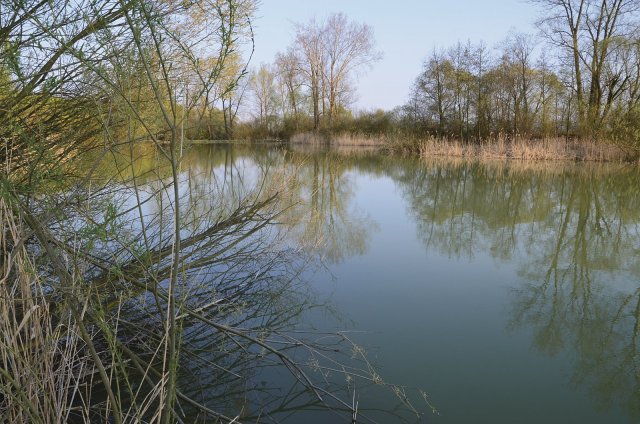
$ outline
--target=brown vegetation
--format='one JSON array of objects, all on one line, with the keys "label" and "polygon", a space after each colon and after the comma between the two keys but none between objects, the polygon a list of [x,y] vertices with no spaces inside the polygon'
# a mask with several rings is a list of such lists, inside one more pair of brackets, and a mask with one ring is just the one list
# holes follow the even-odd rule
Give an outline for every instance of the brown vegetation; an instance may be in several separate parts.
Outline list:
[{"label": "brown vegetation", "polygon": [[333,135],[310,132],[293,135],[290,142],[294,144],[303,144],[312,146],[376,148],[395,153],[418,153],[421,157],[442,156],[454,158],[465,158],[486,160],[499,159],[507,159],[521,161],[585,161],[608,162],[629,162],[637,159],[637,153],[632,149],[625,149],[614,143],[603,141],[572,139],[557,137],[549,137],[538,139],[519,137],[512,138],[502,135],[480,142],[470,142],[459,140],[434,137],[423,138],[382,135],[378,136],[361,134],[344,133]]},{"label": "brown vegetation", "polygon": [[502,136],[489,141],[478,143],[469,143],[456,140],[449,140],[431,137],[419,143],[419,149],[421,157],[438,156],[460,157],[484,159],[508,159],[524,161],[593,161],[608,162],[615,161],[619,162],[630,161],[637,157],[634,153],[627,152],[614,144],[589,140],[572,140],[561,138],[554,138],[534,139],[517,137],[512,140]]},{"label": "brown vegetation", "polygon": [[387,142],[385,137],[376,137],[358,134],[344,133],[332,135],[326,135],[319,133],[308,132],[296,134],[290,138],[290,142],[296,144],[304,144],[322,146],[346,146],[375,147],[384,148]]}]

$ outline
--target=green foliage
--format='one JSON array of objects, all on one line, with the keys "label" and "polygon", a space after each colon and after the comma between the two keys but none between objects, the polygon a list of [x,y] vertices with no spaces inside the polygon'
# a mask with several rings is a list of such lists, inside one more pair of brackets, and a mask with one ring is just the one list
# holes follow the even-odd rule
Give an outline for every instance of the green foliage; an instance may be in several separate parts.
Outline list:
[{"label": "green foliage", "polygon": [[609,130],[609,138],[616,144],[626,150],[629,151],[635,152],[636,155],[640,154],[640,107],[636,107],[626,113],[619,111],[613,115],[611,126]]},{"label": "green foliage", "polygon": [[187,121],[186,137],[191,140],[222,140],[226,139],[226,132],[224,118],[224,112],[221,110],[214,107],[207,109],[203,114],[196,111],[189,114]]}]

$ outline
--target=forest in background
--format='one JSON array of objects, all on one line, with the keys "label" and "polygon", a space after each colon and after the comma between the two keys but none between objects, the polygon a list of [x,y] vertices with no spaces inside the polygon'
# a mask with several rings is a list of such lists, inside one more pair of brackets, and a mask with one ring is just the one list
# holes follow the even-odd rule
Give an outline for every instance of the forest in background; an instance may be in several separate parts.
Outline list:
[{"label": "forest in background", "polygon": [[[388,146],[396,145],[418,151],[425,141],[436,139],[475,144],[497,140],[576,139],[614,143],[634,156],[640,145],[640,4],[630,0],[532,0],[540,9],[537,34],[509,33],[496,47],[473,41],[460,42],[448,48],[414,53],[427,56],[405,103],[391,110],[355,111],[352,107],[357,96],[356,78],[371,69],[384,53],[377,50],[373,28],[339,13],[293,25],[294,39],[271,63],[251,64],[254,34],[249,18],[258,6],[250,5],[225,30],[214,29],[218,41],[203,36],[195,49],[186,44],[165,58],[171,63],[172,84],[156,87],[167,92],[176,91],[173,111],[182,137],[189,140],[316,140],[345,135],[357,145],[365,138],[380,139]],[[114,139],[140,138],[148,141],[150,131],[158,141],[167,141],[172,130],[161,108],[155,108],[153,86],[140,82],[144,70],[140,55],[130,54],[118,57],[118,71],[108,70],[126,94],[126,99],[98,105],[104,111],[99,119],[87,118],[98,126],[107,125]],[[24,100],[30,91],[48,95],[69,108],[87,94],[69,89],[70,81],[83,77],[74,73],[75,62],[63,63],[64,55],[53,55],[48,62],[21,48],[27,44],[7,39],[0,64],[0,82],[5,96]],[[179,18],[173,18],[171,37],[191,37],[194,41],[197,29],[204,31],[206,11],[193,12],[194,25],[189,26]],[[45,74],[27,81],[24,68],[42,59]],[[145,120],[145,126],[131,125],[130,106],[135,106],[137,116]],[[22,23],[18,20],[5,29],[5,38]],[[227,39],[228,47],[218,51],[215,42]]]},{"label": "forest in background", "polygon": [[[381,54],[375,48],[373,29],[365,24],[351,22],[343,14],[332,15],[320,22],[315,20],[295,26],[295,36],[290,46],[270,64],[262,64],[240,81],[239,88],[244,92],[243,107],[245,120],[238,125],[235,137],[250,139],[280,138],[289,139],[295,134],[313,131],[329,135],[342,134],[420,139],[431,138],[479,142],[501,138],[543,139],[548,138],[583,139],[614,142],[628,150],[637,150],[640,137],[640,19],[638,2],[626,0],[603,1],[581,0],[534,0],[540,9],[537,35],[511,32],[494,48],[480,42],[460,42],[447,49],[435,49],[427,57],[405,104],[388,111],[381,110],[353,112],[350,107],[356,94],[354,79],[376,63]],[[212,134],[194,133],[193,138],[211,138]]]}]

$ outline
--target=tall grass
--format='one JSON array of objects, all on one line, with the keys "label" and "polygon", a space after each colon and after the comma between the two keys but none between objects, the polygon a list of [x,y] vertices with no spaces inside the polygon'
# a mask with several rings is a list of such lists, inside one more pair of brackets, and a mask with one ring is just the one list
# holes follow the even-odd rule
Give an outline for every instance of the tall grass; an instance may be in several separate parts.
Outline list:
[{"label": "tall grass", "polygon": [[62,311],[62,304],[51,303],[51,295],[46,288],[32,256],[27,251],[26,242],[28,235],[21,223],[4,199],[0,198],[0,236],[2,273],[0,281],[0,381],[0,415],[6,423],[65,423],[78,418],[89,420],[88,408],[92,385],[88,381],[95,371],[73,318]]},{"label": "tall grass", "polygon": [[359,146],[360,147],[376,147],[380,148],[385,146],[385,139],[382,137],[374,137],[366,135],[349,133],[342,133],[329,135],[320,133],[309,132],[307,133],[299,133],[291,137],[290,142],[296,144],[302,144],[320,146],[351,147]]},{"label": "tall grass", "polygon": [[292,136],[290,143],[314,146],[347,147],[357,148],[362,147],[377,148],[396,153],[416,153],[423,157],[434,156],[461,157],[487,160],[492,159],[508,159],[528,161],[601,161],[605,162],[618,161],[629,161],[637,159],[637,151],[630,149],[626,149],[614,143],[601,140],[553,138],[534,139],[521,136],[509,137],[499,134],[489,139],[480,141],[470,141],[430,136],[421,138],[410,134],[392,134],[371,135],[348,133],[343,133],[330,135],[321,133],[302,133]]},{"label": "tall grass", "polygon": [[439,156],[460,157],[488,160],[489,159],[507,159],[525,161],[588,161],[617,162],[635,160],[635,152],[628,152],[613,144],[604,141],[584,140],[569,140],[562,138],[531,139],[523,137],[507,138],[503,136],[498,136],[493,139],[477,143],[431,137],[418,143],[421,157]]}]

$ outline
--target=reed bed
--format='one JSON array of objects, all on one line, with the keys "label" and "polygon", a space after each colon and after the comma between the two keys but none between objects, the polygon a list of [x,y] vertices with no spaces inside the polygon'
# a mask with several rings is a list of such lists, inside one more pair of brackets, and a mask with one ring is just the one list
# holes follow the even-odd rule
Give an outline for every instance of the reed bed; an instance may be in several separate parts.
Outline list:
[{"label": "reed bed", "polygon": [[320,133],[307,132],[298,134],[291,137],[290,142],[296,144],[316,145],[320,146],[343,147],[375,147],[380,148],[385,147],[388,143],[386,136],[372,136],[361,134],[342,133],[328,136]]},{"label": "reed bed", "polygon": [[419,152],[421,157],[442,156],[472,158],[484,160],[497,159],[506,159],[524,161],[584,161],[607,162],[627,162],[636,159],[635,152],[628,152],[613,144],[606,142],[598,142],[591,140],[569,140],[562,138],[531,139],[522,137],[508,138],[499,136],[492,140],[483,141],[479,143],[469,143],[457,140],[451,140],[432,137],[420,142]]},{"label": "reed bed", "polygon": [[328,136],[321,133],[308,132],[294,135],[289,142],[296,144],[303,144],[309,146],[323,146],[349,148],[369,147],[396,153],[417,153],[422,157],[439,156],[473,158],[485,160],[496,159],[505,159],[525,161],[583,161],[606,162],[629,162],[637,159],[637,152],[607,141],[568,139],[560,137],[551,137],[536,139],[521,136],[511,137],[500,135],[490,139],[474,142],[438,137],[417,138],[413,136],[393,135],[381,135],[377,136],[345,133]]}]

